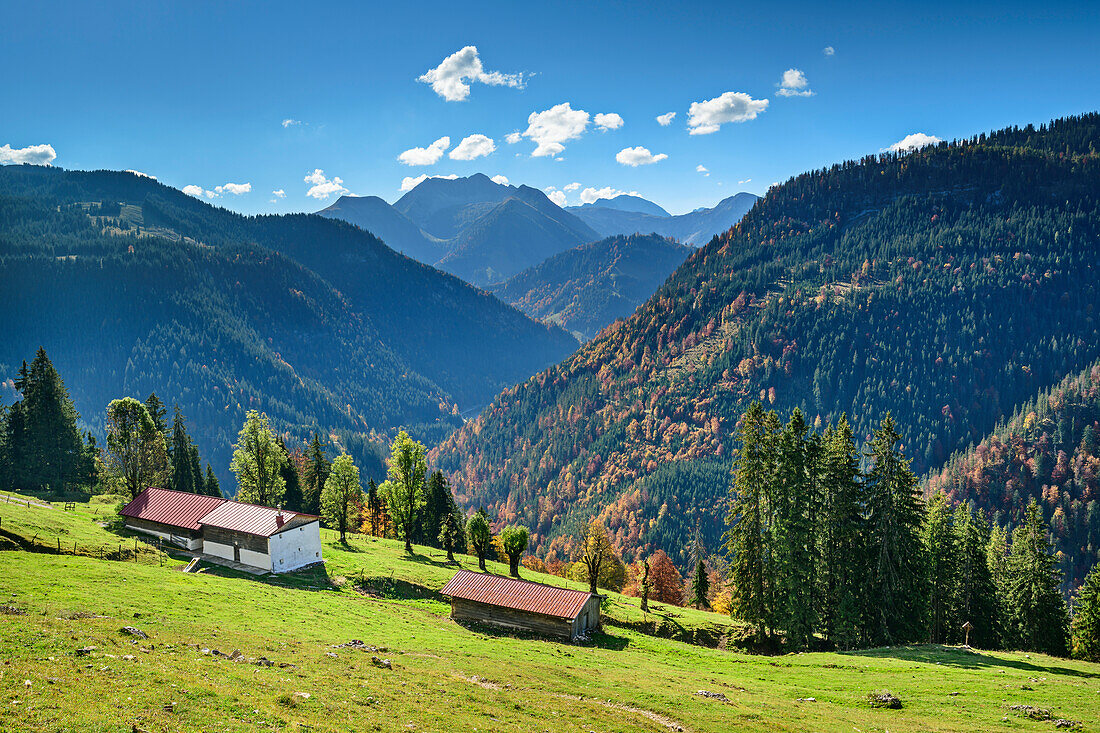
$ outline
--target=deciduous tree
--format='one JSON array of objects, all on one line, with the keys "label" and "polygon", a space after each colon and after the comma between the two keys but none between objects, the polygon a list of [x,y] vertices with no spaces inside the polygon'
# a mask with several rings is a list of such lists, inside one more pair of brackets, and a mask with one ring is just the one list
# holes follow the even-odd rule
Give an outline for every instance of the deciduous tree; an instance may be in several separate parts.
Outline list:
[{"label": "deciduous tree", "polygon": [[526,527],[512,525],[505,527],[500,533],[503,549],[509,560],[511,576],[519,578],[519,567],[521,556],[527,549],[529,538],[529,532]]},{"label": "deciduous tree", "polygon": [[332,467],[323,489],[321,498],[322,516],[330,526],[335,526],[340,533],[340,542],[345,544],[347,528],[358,526],[363,504],[363,494],[359,479],[359,470],[349,455],[343,454],[333,461]]},{"label": "deciduous tree", "polygon": [[237,497],[239,501],[275,507],[281,503],[285,487],[285,483],[281,472],[288,459],[271,428],[267,415],[250,409],[238,437],[230,467],[236,475],[238,484]]},{"label": "deciduous tree", "polygon": [[412,554],[412,535],[415,524],[424,505],[424,485],[426,469],[425,448],[421,443],[413,440],[402,429],[392,443],[388,471],[388,477],[381,487],[390,516],[399,535],[404,539],[406,552]]},{"label": "deciduous tree", "polygon": [[145,406],[136,399],[128,397],[111,402],[107,410],[107,466],[112,475],[121,480],[132,499],[147,488],[163,484],[169,473],[167,453],[163,434],[157,429]]}]

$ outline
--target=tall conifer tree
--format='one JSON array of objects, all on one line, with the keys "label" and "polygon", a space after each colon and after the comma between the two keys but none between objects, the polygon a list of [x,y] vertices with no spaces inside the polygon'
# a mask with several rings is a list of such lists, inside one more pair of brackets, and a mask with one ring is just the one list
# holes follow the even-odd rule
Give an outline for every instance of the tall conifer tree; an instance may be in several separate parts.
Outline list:
[{"label": "tall conifer tree", "polygon": [[1008,565],[1008,601],[1011,641],[1024,649],[1062,656],[1068,652],[1068,615],[1066,603],[1059,589],[1061,573],[1051,547],[1046,523],[1036,499],[1032,498],[1027,507],[1023,524],[1013,532],[1011,550]]},{"label": "tall conifer tree", "polygon": [[920,536],[923,519],[923,508],[917,480],[909,468],[909,462],[897,448],[901,437],[896,431],[893,419],[888,413],[873,436],[870,447],[871,470],[867,477],[868,523],[867,531],[870,568],[870,614],[865,618],[871,642],[886,644],[910,642],[920,639],[925,609],[925,560]]},{"label": "tall conifer tree", "polygon": [[770,511],[766,490],[771,471],[771,460],[765,424],[765,414],[761,403],[754,401],[741,418],[738,434],[740,447],[735,461],[733,479],[729,493],[731,506],[726,521],[728,527],[725,537],[725,548],[731,560],[731,583],[733,591],[731,610],[735,616],[756,627],[758,640],[763,641],[772,622],[769,602],[767,536]]}]

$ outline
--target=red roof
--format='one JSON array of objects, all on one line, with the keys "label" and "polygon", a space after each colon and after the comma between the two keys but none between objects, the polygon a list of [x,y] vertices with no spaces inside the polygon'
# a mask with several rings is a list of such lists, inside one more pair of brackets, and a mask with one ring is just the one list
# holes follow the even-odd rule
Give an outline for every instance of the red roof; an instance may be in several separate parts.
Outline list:
[{"label": "red roof", "polygon": [[312,515],[282,511],[282,521],[277,521],[280,511],[274,508],[228,500],[200,520],[201,525],[269,537],[289,527],[292,523],[296,526],[318,518]]},{"label": "red roof", "polygon": [[588,592],[563,588],[501,576],[460,570],[440,592],[445,595],[466,600],[567,619],[576,618],[592,595]]},{"label": "red roof", "polygon": [[199,520],[226,502],[224,498],[207,496],[149,487],[119,511],[122,515],[195,531],[200,529]]}]

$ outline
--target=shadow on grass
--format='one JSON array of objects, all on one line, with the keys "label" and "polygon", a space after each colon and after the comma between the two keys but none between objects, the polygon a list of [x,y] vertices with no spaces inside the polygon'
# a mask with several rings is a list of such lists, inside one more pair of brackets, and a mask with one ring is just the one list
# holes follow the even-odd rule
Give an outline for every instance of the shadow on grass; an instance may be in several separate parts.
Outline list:
[{"label": "shadow on grass", "polygon": [[841,653],[851,656],[879,658],[891,658],[930,664],[937,664],[966,669],[980,669],[994,667],[1003,667],[1031,673],[1044,673],[1089,678],[1100,678],[1100,674],[1061,666],[1054,664],[1048,665],[1012,658],[1005,658],[984,654],[980,651],[937,645],[916,645],[912,646],[868,649]]}]

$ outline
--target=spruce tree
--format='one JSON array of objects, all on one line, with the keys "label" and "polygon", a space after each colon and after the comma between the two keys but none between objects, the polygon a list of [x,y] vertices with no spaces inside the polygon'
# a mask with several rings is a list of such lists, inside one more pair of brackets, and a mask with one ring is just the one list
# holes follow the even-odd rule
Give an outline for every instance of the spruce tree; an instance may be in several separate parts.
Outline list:
[{"label": "spruce tree", "polygon": [[165,438],[166,443],[170,445],[170,437],[166,420],[167,410],[164,404],[155,393],[150,393],[144,403],[157,431],[161,433]]},{"label": "spruce tree", "polygon": [[320,499],[322,490],[330,469],[330,464],[320,443],[319,437],[315,432],[307,450],[306,455],[305,485],[302,490],[303,496],[303,509],[306,514],[320,515]]},{"label": "spruce tree", "polygon": [[953,598],[948,639],[958,642],[966,638],[960,627],[969,621],[973,627],[969,637],[972,646],[984,649],[993,649],[999,647],[1000,631],[1000,616],[997,598],[997,591],[987,558],[990,535],[989,523],[982,516],[975,516],[973,506],[968,503],[956,507],[954,523],[956,555],[956,583]]},{"label": "spruce tree", "polygon": [[[193,493],[202,493],[201,486],[195,486],[195,476],[191,460],[191,441],[186,431],[183,416],[177,405],[174,410],[173,424],[170,439],[168,443],[168,452],[172,467],[170,487],[177,491]],[[155,395],[151,395],[146,402],[147,411],[151,400],[155,399]],[[150,409],[150,418],[154,417]]]},{"label": "spruce tree", "polygon": [[920,536],[923,519],[923,508],[917,480],[909,468],[909,462],[897,448],[900,439],[891,416],[887,414],[873,435],[870,447],[871,470],[867,477],[868,524],[867,529],[870,574],[869,613],[865,620],[869,640],[879,645],[910,642],[920,640],[925,610],[925,560]]},{"label": "spruce tree", "polygon": [[927,571],[929,595],[928,604],[928,638],[932,643],[941,644],[946,642],[954,620],[952,613],[956,588],[956,562],[957,552],[954,513],[943,494],[936,494],[928,504],[924,529],[924,553],[928,563]]},{"label": "spruce tree", "polygon": [[[384,536],[384,528],[380,532],[380,527],[382,515],[382,504],[377,485],[373,478],[368,479],[367,500],[367,509],[371,530],[372,536]],[[462,547],[461,542],[458,546]]]},{"label": "spruce tree", "polygon": [[219,482],[209,463],[208,462],[206,470],[206,475],[204,483],[204,493],[209,496],[222,497]]},{"label": "spruce tree", "polygon": [[814,485],[807,428],[801,412],[796,408],[777,439],[775,475],[772,504],[774,511],[771,554],[774,559],[775,573],[777,620],[786,632],[787,643],[793,649],[807,649],[817,624],[813,585],[815,554],[813,539],[814,511]]},{"label": "spruce tree", "polygon": [[76,424],[79,417],[60,376],[50,361],[44,350],[40,348],[26,373],[21,373],[23,416],[23,436],[20,448],[22,461],[21,472],[26,488],[40,491],[48,489],[60,493],[76,482],[81,475],[85,445]]},{"label": "spruce tree", "polygon": [[[288,460],[280,470],[285,486],[282,507],[291,512],[304,512],[303,506],[304,500],[302,488],[296,465],[293,460]],[[281,448],[286,451],[285,441],[280,437],[278,441]]]},{"label": "spruce tree", "polygon": [[758,641],[764,640],[772,620],[769,602],[767,536],[770,511],[766,490],[771,474],[771,460],[763,406],[754,400],[742,417],[738,431],[740,447],[734,463],[733,478],[729,492],[731,507],[726,518],[725,549],[731,561],[732,613],[743,621],[756,627]]},{"label": "spruce tree", "polygon": [[1062,656],[1068,652],[1068,616],[1066,603],[1059,589],[1061,573],[1051,547],[1046,523],[1036,499],[1032,498],[1027,507],[1023,524],[1013,532],[1011,550],[1007,569],[1009,622],[1012,641],[1022,649]]},{"label": "spruce tree", "polygon": [[442,548],[446,550],[447,556],[447,561],[451,563],[455,562],[453,552],[456,547],[460,547],[460,530],[459,519],[454,512],[447,515],[442,524],[438,538]]},{"label": "spruce tree", "polygon": [[709,593],[709,579],[705,562],[703,558],[699,557],[696,562],[693,576],[691,582],[691,595],[690,604],[698,609],[709,609],[708,597]]},{"label": "spruce tree", "polygon": [[456,507],[449,484],[441,471],[435,471],[429,476],[425,489],[425,503],[421,516],[420,537],[416,541],[420,544],[427,544],[434,547],[439,547],[439,534],[445,519],[454,511]]},{"label": "spruce tree", "polygon": [[1100,565],[1095,565],[1086,577],[1077,597],[1072,625],[1072,657],[1093,662],[1100,662]]},{"label": "spruce tree", "polygon": [[835,428],[828,430],[823,441],[820,463],[821,507],[818,537],[819,573],[818,578],[822,628],[826,638],[840,649],[851,649],[861,643],[868,584],[864,532],[865,522],[864,515],[865,499],[860,466],[860,457],[846,415],[842,414]]}]

